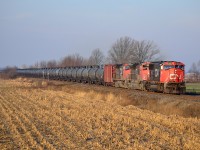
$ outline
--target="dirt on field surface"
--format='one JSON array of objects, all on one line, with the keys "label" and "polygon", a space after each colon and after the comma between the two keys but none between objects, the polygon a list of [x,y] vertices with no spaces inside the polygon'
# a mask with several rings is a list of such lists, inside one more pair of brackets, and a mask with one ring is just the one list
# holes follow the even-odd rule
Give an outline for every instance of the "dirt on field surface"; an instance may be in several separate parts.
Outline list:
[{"label": "dirt on field surface", "polygon": [[14,80],[0,80],[0,149],[200,149],[200,98],[199,96],[177,95],[154,93],[125,89],[99,86],[68,82],[47,81],[24,78],[19,78]]}]

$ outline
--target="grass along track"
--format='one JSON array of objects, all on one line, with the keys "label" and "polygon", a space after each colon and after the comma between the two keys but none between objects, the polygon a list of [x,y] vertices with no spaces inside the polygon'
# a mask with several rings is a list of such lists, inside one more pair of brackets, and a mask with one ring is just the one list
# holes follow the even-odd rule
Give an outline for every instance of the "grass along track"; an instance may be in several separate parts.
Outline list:
[{"label": "grass along track", "polygon": [[200,83],[186,83],[186,92],[189,94],[200,95]]},{"label": "grass along track", "polygon": [[131,105],[121,105],[112,93],[103,94],[97,93],[92,90],[87,92],[78,89],[77,85],[71,84],[64,86],[50,85],[36,81],[17,79],[19,80],[0,80],[0,134],[0,149],[85,149],[143,149],[200,149],[200,120],[196,118],[185,118],[175,115],[169,116],[156,113],[147,110],[143,110]]}]

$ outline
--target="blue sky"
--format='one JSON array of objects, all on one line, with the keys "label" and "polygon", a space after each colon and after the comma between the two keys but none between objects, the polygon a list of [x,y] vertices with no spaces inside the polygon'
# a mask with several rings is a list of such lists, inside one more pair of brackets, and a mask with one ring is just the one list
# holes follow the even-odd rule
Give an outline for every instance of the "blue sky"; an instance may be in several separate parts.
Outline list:
[{"label": "blue sky", "polygon": [[100,48],[106,54],[114,42],[119,38],[125,36],[129,36],[137,40],[152,40],[158,45],[166,59],[181,61],[185,63],[188,69],[192,63],[200,60],[200,0],[165,0],[167,1],[153,0],[150,1],[146,0],[103,0],[99,1],[85,0],[38,0],[0,0],[0,67],[17,65],[19,67],[24,64],[29,65],[33,64],[38,61],[55,59],[57,60],[67,55],[77,53],[87,58],[93,49]]}]

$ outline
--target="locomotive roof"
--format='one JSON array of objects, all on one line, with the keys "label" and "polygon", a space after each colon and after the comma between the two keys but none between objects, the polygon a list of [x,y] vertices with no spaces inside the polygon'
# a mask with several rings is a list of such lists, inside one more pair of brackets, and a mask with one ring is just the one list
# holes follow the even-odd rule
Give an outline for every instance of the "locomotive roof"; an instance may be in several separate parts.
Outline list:
[{"label": "locomotive roof", "polygon": [[154,62],[161,62],[159,63],[168,62],[175,62],[182,63],[177,61],[173,61],[169,60],[171,61],[151,61]]},{"label": "locomotive roof", "polygon": [[172,62],[177,63],[179,63],[184,64],[182,62],[174,61],[154,61],[149,63],[158,63],[162,64],[167,62],[170,63],[174,63]]}]

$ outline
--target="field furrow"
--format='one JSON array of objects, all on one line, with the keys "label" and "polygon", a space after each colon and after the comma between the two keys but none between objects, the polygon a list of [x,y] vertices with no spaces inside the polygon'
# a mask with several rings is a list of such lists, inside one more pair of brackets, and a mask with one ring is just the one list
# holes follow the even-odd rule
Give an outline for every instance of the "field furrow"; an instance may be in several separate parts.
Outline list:
[{"label": "field furrow", "polygon": [[12,97],[10,97],[10,99],[11,101],[4,102],[8,107],[12,109],[13,112],[15,112],[16,120],[18,120],[19,124],[22,128],[21,131],[28,134],[29,136],[29,141],[35,145],[36,149],[44,149],[42,148],[49,149],[54,149],[52,145],[45,140],[45,139],[37,129],[32,121],[26,116],[27,114],[23,109],[22,107],[18,107],[21,105],[17,104],[19,105],[14,104],[15,101],[14,100],[12,101]]},{"label": "field furrow", "polygon": [[[46,138],[50,137],[54,137],[54,140],[49,139],[58,145],[62,145],[62,141],[65,141],[66,144],[67,140],[70,144],[68,145],[73,145],[73,143],[77,143],[75,144],[78,145],[77,140],[77,138],[82,139],[81,133],[79,133],[79,128],[76,128],[76,122],[75,124],[68,118],[67,120],[66,117],[67,116],[62,110],[62,106],[66,105],[62,103],[60,103],[60,104],[56,101],[49,105],[46,101],[44,105],[43,102],[36,102],[42,99],[36,97],[35,95],[35,99],[33,102],[30,98],[23,96],[23,98],[17,98],[19,99],[21,104],[18,103],[23,110],[28,115],[31,110],[35,110],[31,113],[33,115],[29,117],[35,122],[39,122],[37,127],[39,128],[44,125],[45,128],[41,130],[41,133],[44,129],[45,133],[43,134],[47,135],[48,132],[48,136]],[[49,124],[48,128],[45,127],[45,124]],[[38,95],[39,90],[34,94]],[[72,141],[70,142],[68,138],[69,136]],[[49,96],[48,99],[52,99]],[[74,133],[77,133],[75,137]]]},{"label": "field furrow", "polygon": [[200,122],[198,118],[184,118],[177,115],[171,116],[163,115],[146,110],[141,109],[131,105],[124,106],[120,105],[119,100],[123,100],[121,96],[116,100],[116,96],[109,92],[106,92],[105,95],[97,93],[93,89],[91,90],[81,91],[79,85],[70,83],[67,87],[54,85],[53,83],[49,86],[44,87],[36,86],[35,82],[10,80],[4,80],[0,85],[0,115],[1,119],[0,124],[0,148],[3,149],[200,149]]},{"label": "field furrow", "polygon": [[15,123],[17,122],[15,118],[15,116],[14,118],[12,114],[14,113],[4,104],[3,105],[1,100],[1,107],[2,113],[4,116],[4,118],[10,129],[12,136],[13,134],[13,139],[14,139],[17,146],[17,147],[14,148],[21,148],[28,149],[29,147],[29,146],[25,141],[25,140],[22,136],[21,131],[22,133],[21,129],[22,130],[21,126],[19,126]]}]

